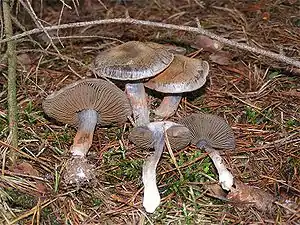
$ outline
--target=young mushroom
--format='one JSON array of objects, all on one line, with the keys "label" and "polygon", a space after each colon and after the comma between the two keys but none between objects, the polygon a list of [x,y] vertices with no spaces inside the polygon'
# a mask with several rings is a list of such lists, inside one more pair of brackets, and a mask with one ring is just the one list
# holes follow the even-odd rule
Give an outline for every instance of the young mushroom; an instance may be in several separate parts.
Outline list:
[{"label": "young mushroom", "polygon": [[126,81],[125,90],[129,99],[132,108],[135,124],[136,126],[147,125],[150,121],[149,116],[149,112],[147,104],[147,97],[142,80],[155,76],[167,68],[173,60],[173,54],[169,52],[167,48],[162,45],[150,42],[146,42],[130,41],[105,51],[98,54],[93,63],[93,69],[98,76],[107,77],[112,79]]},{"label": "young mushroom", "polygon": [[[113,123],[124,123],[131,114],[131,108],[128,100],[124,92],[112,83],[101,79],[84,79],[66,86],[46,97],[42,104],[44,112],[50,117],[54,118],[58,121],[78,128],[70,151],[73,157],[78,158],[84,158],[92,144],[93,135],[96,124],[100,124],[103,126]],[[84,177],[82,169],[78,169],[78,174],[77,178],[81,181],[81,177]],[[78,168],[89,168],[88,167],[78,165]],[[83,164],[86,161],[82,160]]]},{"label": "young mushroom", "polygon": [[191,132],[193,137],[191,143],[196,145],[197,147],[206,151],[212,160],[218,172],[219,176],[219,182],[223,189],[228,191],[232,188],[233,184],[233,176],[227,169],[219,153],[218,149],[224,149],[233,150],[235,147],[235,141],[234,134],[231,128],[226,121],[222,118],[218,116],[210,114],[193,114],[180,120],[179,122],[187,127]]},{"label": "young mushroom", "polygon": [[155,90],[167,94],[163,99],[160,105],[154,112],[157,116],[165,118],[172,116],[176,111],[181,99],[184,92],[190,92],[198,89],[204,85],[209,71],[209,63],[200,59],[189,58],[185,56],[176,54],[174,57],[174,59],[168,68],[161,73],[144,84],[147,88]]},{"label": "young mushroom", "polygon": [[159,122],[152,122],[145,126],[136,127],[130,132],[129,138],[133,143],[139,147],[146,148],[146,149],[153,148],[154,152],[145,162],[143,166],[142,179],[144,186],[143,206],[148,213],[153,213],[160,203],[160,196],[156,182],[156,168],[161,156],[164,149],[165,143],[165,132],[166,132],[172,149],[180,149],[186,147],[190,143],[191,135],[190,130],[183,126],[170,121],[161,121]]}]

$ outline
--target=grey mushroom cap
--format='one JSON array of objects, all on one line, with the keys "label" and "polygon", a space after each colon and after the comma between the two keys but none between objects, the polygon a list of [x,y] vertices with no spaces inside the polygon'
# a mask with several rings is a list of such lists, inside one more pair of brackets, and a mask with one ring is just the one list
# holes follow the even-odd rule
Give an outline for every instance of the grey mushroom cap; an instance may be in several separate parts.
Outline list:
[{"label": "grey mushroom cap", "polygon": [[95,110],[98,114],[98,123],[102,125],[108,125],[115,122],[118,123],[124,123],[131,114],[131,107],[125,93],[111,82],[104,80],[91,78],[93,79],[84,79],[71,84],[57,91],[46,97],[42,104],[45,113],[49,116],[60,122],[72,125],[73,126],[78,126],[79,122],[78,113],[86,109]]},{"label": "grey mushroom cap", "polygon": [[178,150],[184,148],[190,144],[192,139],[192,134],[190,130],[186,127],[181,125],[176,125],[171,127],[166,131],[172,150]]},{"label": "grey mushroom cap", "polygon": [[155,140],[154,137],[153,132],[146,126],[141,126],[133,128],[128,137],[130,141],[136,145],[141,148],[148,149],[153,148]]},{"label": "grey mushroom cap", "polygon": [[191,58],[181,55],[174,55],[174,59],[168,68],[158,75],[156,77],[152,78],[144,84],[147,88],[155,90],[164,93],[180,93],[193,91],[198,89],[204,85],[209,72],[209,66],[208,62],[198,59]]},{"label": "grey mushroom cap", "polygon": [[92,66],[95,72],[98,76],[102,76],[118,80],[139,80],[152,77],[156,75],[164,70],[169,66],[172,61],[174,57],[172,53],[166,48],[162,45],[156,43],[150,42],[146,42],[130,41],[115,47],[99,53],[95,59]]},{"label": "grey mushroom cap", "polygon": [[[192,135],[189,129],[184,126],[180,125],[174,125],[176,126],[172,126],[166,130],[167,135],[171,148],[174,150],[182,149],[183,148],[190,144],[192,137]],[[129,140],[139,147],[145,149],[149,149],[154,147],[155,140],[155,136],[154,136],[152,131],[146,126],[140,126],[135,128],[130,132],[129,136]]]},{"label": "grey mushroom cap", "polygon": [[205,146],[214,148],[219,149],[235,149],[235,140],[233,131],[227,122],[222,118],[218,116],[210,114],[191,114],[191,115],[181,119],[179,122],[187,127],[191,132],[192,136],[192,140],[191,142],[199,147]]}]

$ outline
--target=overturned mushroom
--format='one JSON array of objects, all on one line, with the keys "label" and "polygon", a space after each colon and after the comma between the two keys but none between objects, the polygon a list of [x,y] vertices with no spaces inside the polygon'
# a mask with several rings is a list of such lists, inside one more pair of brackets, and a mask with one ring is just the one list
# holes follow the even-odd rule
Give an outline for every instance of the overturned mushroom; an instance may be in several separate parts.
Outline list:
[{"label": "overturned mushroom", "polygon": [[229,172],[225,166],[223,161],[217,149],[226,149],[231,150],[235,148],[235,141],[234,134],[231,128],[224,119],[218,116],[210,114],[193,114],[180,120],[180,123],[186,126],[191,132],[193,137],[191,143],[196,145],[197,147],[202,148],[206,151],[211,158],[218,172],[219,176],[219,183],[221,184],[222,188],[229,191],[232,187],[233,183],[233,175]]},{"label": "overturned mushroom", "polygon": [[173,59],[173,54],[169,52],[167,48],[162,45],[150,42],[145,43],[136,41],[131,41],[102,52],[98,55],[94,61],[93,65],[95,73],[99,76],[102,76],[117,80],[127,81],[125,89],[132,107],[134,119],[137,126],[145,125],[149,123],[149,113],[147,105],[147,96],[142,82],[143,80],[154,76],[166,69],[169,66]]},{"label": "overturned mushroom", "polygon": [[181,55],[175,55],[174,59],[168,68],[158,75],[145,83],[145,87],[167,94],[160,105],[155,111],[155,114],[159,116],[164,118],[172,116],[176,111],[182,97],[182,93],[186,92],[190,92],[198,89],[204,85],[209,71],[209,64],[205,61],[198,59],[189,58],[185,56]]},{"label": "overturned mushroom", "polygon": [[156,182],[156,168],[161,156],[164,149],[165,143],[165,137],[164,133],[166,132],[171,146],[174,149],[179,149],[183,148],[189,144],[191,139],[191,134],[189,130],[185,127],[176,123],[168,121],[162,121],[158,122],[151,122],[146,126],[142,126],[134,128],[130,134],[129,137],[130,140],[139,147],[148,149],[150,148],[154,148],[154,152],[145,162],[143,166],[142,177],[144,188],[143,205],[146,211],[150,213],[153,213],[160,203],[160,196]]},{"label": "overturned mushroom", "polygon": [[131,114],[131,110],[129,102],[124,93],[115,85],[107,81],[100,79],[84,79],[68,85],[60,90],[49,95],[43,102],[43,109],[47,115],[63,123],[71,125],[78,128],[71,148],[71,152],[74,157],[84,158],[92,143],[93,135],[96,124],[107,125],[115,122],[118,123],[124,123]]}]

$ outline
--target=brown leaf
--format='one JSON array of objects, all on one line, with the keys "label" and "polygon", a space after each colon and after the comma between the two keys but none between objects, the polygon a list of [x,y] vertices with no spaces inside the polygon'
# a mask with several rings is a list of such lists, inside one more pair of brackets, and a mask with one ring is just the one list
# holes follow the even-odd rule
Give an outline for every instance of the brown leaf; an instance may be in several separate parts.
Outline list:
[{"label": "brown leaf", "polygon": [[29,55],[25,53],[20,53],[22,54],[17,55],[17,60],[20,64],[24,66],[28,66],[32,64],[32,61]]},{"label": "brown leaf", "polygon": [[206,36],[202,35],[197,35],[195,39],[194,44],[192,44],[192,47],[199,49],[203,49],[205,51],[211,52],[215,52],[221,50],[223,46],[221,43]]},{"label": "brown leaf", "polygon": [[47,186],[43,183],[41,182],[37,182],[36,185],[36,190],[41,194],[45,194],[48,190]]},{"label": "brown leaf", "polygon": [[229,65],[231,61],[231,56],[229,52],[221,51],[220,51],[213,54],[209,56],[209,57],[211,61],[220,65]]},{"label": "brown leaf", "polygon": [[209,191],[207,192],[213,197],[217,198],[221,200],[226,200],[227,194],[221,187],[219,184],[208,184],[204,186],[206,187],[205,188]]},{"label": "brown leaf", "polygon": [[34,169],[32,165],[26,162],[22,162],[24,163],[21,163],[13,167],[12,170],[13,172],[23,174],[34,176],[38,176],[39,174],[39,172],[35,169]]},{"label": "brown leaf", "polygon": [[236,180],[235,185],[236,187],[231,190],[227,195],[227,199],[232,201],[234,203],[245,208],[251,207],[255,207],[259,210],[264,211],[271,211],[273,205],[272,205],[275,200],[275,198],[269,193],[257,187],[251,186],[248,185]]}]

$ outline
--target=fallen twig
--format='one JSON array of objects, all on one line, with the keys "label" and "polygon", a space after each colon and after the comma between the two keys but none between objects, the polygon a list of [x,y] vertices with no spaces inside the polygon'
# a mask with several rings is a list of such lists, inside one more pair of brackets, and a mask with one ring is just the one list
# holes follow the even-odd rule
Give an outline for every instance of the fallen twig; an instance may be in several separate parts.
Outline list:
[{"label": "fallen twig", "polygon": [[[44,28],[45,31],[78,27],[106,24],[118,23],[123,24],[131,24],[149,26],[175,30],[180,30],[197,33],[208,36],[209,37],[227,45],[258,54],[283,62],[287,64],[293,65],[300,68],[300,61],[291,58],[286,56],[269,51],[261,49],[257,47],[253,47],[243,43],[239,43],[235,41],[224,38],[217,35],[200,27],[194,27],[178,25],[162,23],[135,19],[129,18],[116,18],[114,19],[109,19],[99,20],[84,22],[71,23],[45,27]],[[0,43],[4,43],[12,40],[16,40],[26,36],[34,34],[43,32],[43,29],[36,28],[11,37],[9,37],[0,41]]]}]

